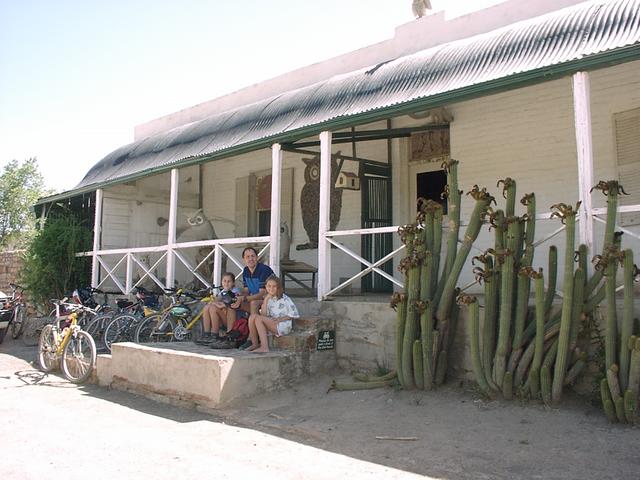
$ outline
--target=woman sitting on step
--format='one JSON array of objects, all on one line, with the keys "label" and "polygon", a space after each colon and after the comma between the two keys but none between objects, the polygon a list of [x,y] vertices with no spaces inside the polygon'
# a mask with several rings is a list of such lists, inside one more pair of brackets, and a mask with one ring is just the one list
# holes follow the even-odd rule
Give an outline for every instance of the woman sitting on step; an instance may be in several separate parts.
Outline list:
[{"label": "woman sitting on step", "polygon": [[252,352],[261,353],[269,351],[267,336],[269,331],[277,336],[287,335],[292,331],[293,323],[293,319],[300,317],[297,308],[291,299],[284,293],[281,280],[275,276],[270,276],[266,281],[265,287],[267,294],[264,299],[259,313],[251,314],[249,318],[249,340],[242,345],[239,349],[245,349]]}]

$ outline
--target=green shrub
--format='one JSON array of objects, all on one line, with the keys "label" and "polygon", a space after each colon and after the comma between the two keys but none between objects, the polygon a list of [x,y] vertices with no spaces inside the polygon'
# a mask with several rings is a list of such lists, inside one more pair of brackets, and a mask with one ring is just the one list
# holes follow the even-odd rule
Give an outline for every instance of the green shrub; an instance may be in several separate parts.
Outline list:
[{"label": "green shrub", "polygon": [[43,306],[52,298],[61,298],[68,294],[77,287],[89,285],[90,279],[91,257],[75,257],[76,252],[91,250],[92,231],[72,215],[61,215],[48,219],[43,229],[37,232],[27,248],[21,273],[21,281],[30,293],[32,301]]}]

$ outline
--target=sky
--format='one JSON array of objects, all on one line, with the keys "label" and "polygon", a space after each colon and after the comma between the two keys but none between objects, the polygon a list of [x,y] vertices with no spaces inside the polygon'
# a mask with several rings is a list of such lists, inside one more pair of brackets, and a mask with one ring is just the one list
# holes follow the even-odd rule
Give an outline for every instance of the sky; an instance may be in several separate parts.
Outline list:
[{"label": "sky", "polygon": [[[410,0],[325,0],[321,1],[269,0],[246,0],[234,2],[219,0],[111,0],[107,2],[95,0],[0,0],[0,168],[10,161],[37,157],[47,187],[59,191],[71,190],[95,163],[114,150],[133,141],[134,126],[302,67],[393,37],[395,28],[413,20]],[[505,1],[503,0],[430,0],[434,11],[444,10],[447,18]]]}]

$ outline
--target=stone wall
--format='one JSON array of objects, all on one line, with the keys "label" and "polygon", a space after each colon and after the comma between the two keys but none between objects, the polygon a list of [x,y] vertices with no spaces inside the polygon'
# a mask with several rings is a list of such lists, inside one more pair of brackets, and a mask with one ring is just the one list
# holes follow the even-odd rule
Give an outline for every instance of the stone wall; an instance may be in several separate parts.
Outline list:
[{"label": "stone wall", "polygon": [[0,252],[0,291],[8,295],[10,294],[11,290],[9,287],[9,283],[18,283],[18,278],[19,272],[22,266],[22,255],[25,250],[14,250],[12,251],[6,251]]}]

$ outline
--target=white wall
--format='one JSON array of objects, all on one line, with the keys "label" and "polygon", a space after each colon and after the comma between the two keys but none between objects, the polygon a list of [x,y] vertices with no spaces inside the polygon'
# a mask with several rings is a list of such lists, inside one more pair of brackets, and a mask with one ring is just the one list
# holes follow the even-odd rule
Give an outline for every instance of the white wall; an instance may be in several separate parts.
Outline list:
[{"label": "white wall", "polygon": [[[578,199],[577,165],[572,93],[572,80],[570,76],[536,85],[447,106],[454,116],[451,126],[451,157],[460,161],[459,174],[460,187],[467,193],[475,183],[488,189],[496,198],[500,207],[504,207],[504,200],[496,184],[497,180],[508,176],[517,180],[519,200],[524,193],[535,191],[539,214],[550,210],[551,205],[561,202],[575,204]],[[590,72],[592,110],[595,181],[616,179],[617,175],[612,114],[640,106],[640,61]],[[551,243],[558,246],[560,263],[564,254],[564,235],[558,235],[552,242],[543,244],[536,251],[536,265],[546,267],[546,250]],[[537,222],[536,238],[540,238],[561,226],[558,220]],[[484,230],[476,246],[485,250],[493,241],[493,236]],[[463,199],[462,218],[467,219],[473,207],[473,200],[465,195]],[[404,217],[410,216],[413,200],[407,195],[399,199],[406,213]],[[394,119],[394,126],[409,126],[420,123],[407,117]],[[595,191],[593,207],[605,207],[605,197]],[[462,285],[472,279],[469,267],[463,270]],[[640,245],[637,240],[626,238],[626,246],[637,249]],[[415,179],[409,176],[404,192],[408,192]],[[597,227],[597,241],[602,235],[602,229]],[[518,204],[517,208],[523,213],[525,208]]]}]

